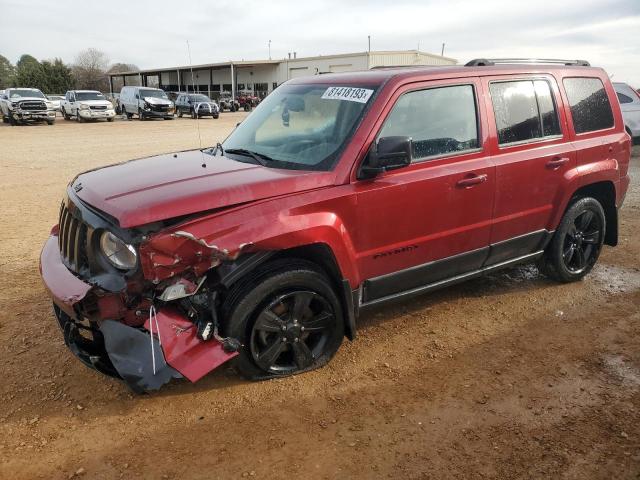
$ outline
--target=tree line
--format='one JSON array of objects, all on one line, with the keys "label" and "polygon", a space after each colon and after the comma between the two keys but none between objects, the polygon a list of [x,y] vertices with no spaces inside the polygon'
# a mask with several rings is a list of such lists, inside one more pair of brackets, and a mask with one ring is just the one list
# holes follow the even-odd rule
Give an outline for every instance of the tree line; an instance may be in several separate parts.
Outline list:
[{"label": "tree line", "polygon": [[0,89],[15,87],[38,88],[46,94],[60,94],[72,89],[87,89],[109,92],[108,73],[139,71],[138,67],[132,64],[118,63],[111,64],[107,55],[103,52],[92,47],[79,53],[72,64],[66,64],[59,58],[40,61],[28,54],[23,54],[14,66],[6,57],[0,55]]}]

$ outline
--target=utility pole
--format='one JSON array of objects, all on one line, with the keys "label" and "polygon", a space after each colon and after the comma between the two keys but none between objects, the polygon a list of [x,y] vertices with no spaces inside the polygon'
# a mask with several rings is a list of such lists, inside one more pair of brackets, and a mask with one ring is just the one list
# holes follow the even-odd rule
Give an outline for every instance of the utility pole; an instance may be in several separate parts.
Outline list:
[{"label": "utility pole", "polygon": [[444,42],[442,43],[441,56],[444,56],[445,43]]},{"label": "utility pole", "polygon": [[371,37],[372,36],[368,35],[368,51],[370,54],[371,50]]},{"label": "utility pole", "polygon": [[268,46],[269,56],[269,60],[271,60],[271,40],[268,40]]}]

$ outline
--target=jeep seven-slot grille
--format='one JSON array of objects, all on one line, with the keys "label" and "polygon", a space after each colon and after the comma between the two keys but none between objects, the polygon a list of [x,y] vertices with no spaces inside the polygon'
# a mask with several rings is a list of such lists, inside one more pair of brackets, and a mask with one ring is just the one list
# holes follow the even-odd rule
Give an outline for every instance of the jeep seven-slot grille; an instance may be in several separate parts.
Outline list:
[{"label": "jeep seven-slot grille", "polygon": [[59,247],[62,257],[69,268],[76,272],[80,272],[83,269],[88,266],[86,250],[88,226],[74,217],[63,202],[60,209],[59,226]]},{"label": "jeep seven-slot grille", "polygon": [[46,104],[42,101],[24,101],[20,103],[20,107],[22,110],[29,111],[38,111],[45,110],[47,109]]}]

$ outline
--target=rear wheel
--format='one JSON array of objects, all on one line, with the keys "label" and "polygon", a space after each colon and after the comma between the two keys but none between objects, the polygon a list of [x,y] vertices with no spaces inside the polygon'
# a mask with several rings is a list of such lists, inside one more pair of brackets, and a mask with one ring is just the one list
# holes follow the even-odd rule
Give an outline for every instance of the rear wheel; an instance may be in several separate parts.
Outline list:
[{"label": "rear wheel", "polygon": [[333,357],[341,344],[344,333],[344,319],[340,302],[327,276],[311,263],[294,260],[280,260],[261,266],[249,280],[234,286],[223,307],[224,318],[229,319],[225,329],[228,335],[241,341],[243,346],[235,362],[236,369],[244,376],[250,379],[263,379],[300,373],[323,366]]},{"label": "rear wheel", "polygon": [[562,282],[569,282],[579,280],[589,273],[595,264],[600,254],[604,242],[606,226],[606,220],[602,206],[595,198],[585,197],[576,201],[568,208],[557,229],[552,240],[539,263],[540,270],[549,277]]}]

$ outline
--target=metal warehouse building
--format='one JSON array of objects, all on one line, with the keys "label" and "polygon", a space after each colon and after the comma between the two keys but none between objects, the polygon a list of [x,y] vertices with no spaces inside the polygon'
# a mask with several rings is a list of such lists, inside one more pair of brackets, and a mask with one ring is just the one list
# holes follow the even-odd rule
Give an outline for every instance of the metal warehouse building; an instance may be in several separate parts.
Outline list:
[{"label": "metal warehouse building", "polygon": [[133,72],[110,74],[110,92],[119,92],[123,85],[139,85],[160,88],[166,91],[196,91],[207,94],[215,99],[221,91],[228,91],[234,95],[238,91],[247,91],[261,97],[265,96],[282,83],[292,78],[329,73],[365,70],[377,67],[423,65],[429,66],[452,65],[458,62],[454,59],[415,50],[405,51],[373,51],[310,57],[298,57],[294,54],[288,58],[276,60],[233,61],[200,65],[150,69]]}]

